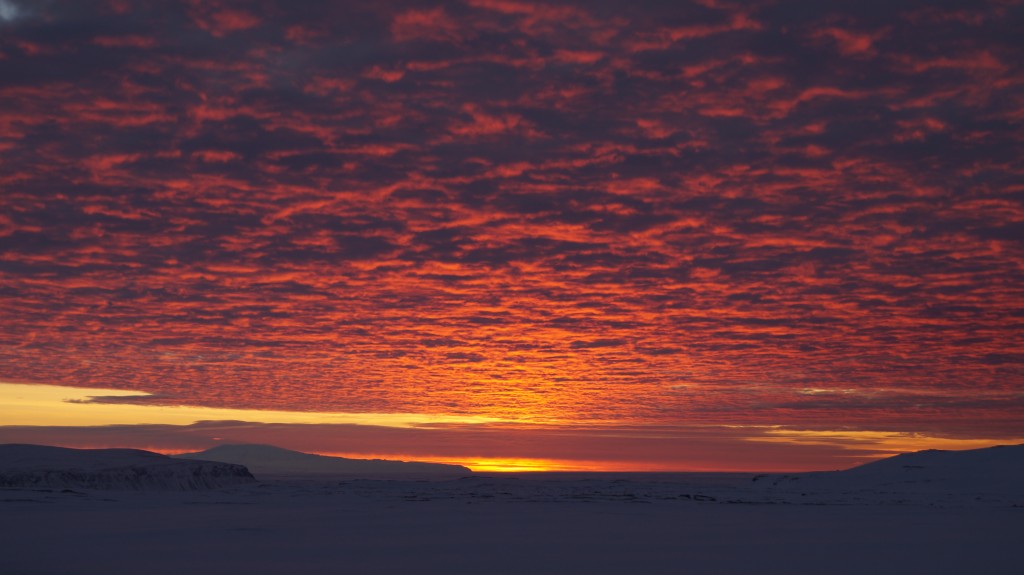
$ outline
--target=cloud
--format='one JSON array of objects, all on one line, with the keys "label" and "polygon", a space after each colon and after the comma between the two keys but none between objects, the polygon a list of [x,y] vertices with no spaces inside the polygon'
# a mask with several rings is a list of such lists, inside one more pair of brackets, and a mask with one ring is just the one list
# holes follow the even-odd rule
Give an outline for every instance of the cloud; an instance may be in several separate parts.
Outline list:
[{"label": "cloud", "polygon": [[10,22],[15,20],[23,14],[22,10],[19,5],[9,0],[0,0],[0,20],[7,22]]},{"label": "cloud", "polygon": [[[257,13],[237,2],[136,3],[123,10],[92,10],[73,3],[48,3],[34,26],[7,26],[0,43],[0,309],[0,378],[148,392],[168,402],[214,408],[458,415],[582,425],[611,420],[719,425],[876,424],[886,429],[980,421],[1000,430],[1019,413],[1010,393],[1024,385],[1021,367],[1022,236],[1020,59],[1013,38],[1018,14],[1001,2],[900,3],[630,3],[561,2],[556,5],[483,0],[412,7],[390,3],[265,1]],[[796,393],[804,388],[859,391],[812,398]],[[20,19],[28,5],[5,1],[0,4]]]}]

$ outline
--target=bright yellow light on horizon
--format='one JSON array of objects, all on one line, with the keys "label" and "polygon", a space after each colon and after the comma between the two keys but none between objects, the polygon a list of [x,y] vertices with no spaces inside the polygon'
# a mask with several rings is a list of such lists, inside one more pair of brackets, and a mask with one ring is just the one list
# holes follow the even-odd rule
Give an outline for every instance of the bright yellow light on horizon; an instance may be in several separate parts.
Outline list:
[{"label": "bright yellow light on horizon", "polygon": [[481,457],[461,461],[457,463],[465,466],[476,472],[541,472],[564,471],[589,471],[601,469],[592,465],[588,465],[584,462],[568,461],[548,459],[508,458],[487,458]]},{"label": "bright yellow light on horizon", "polygon": [[17,384],[0,382],[0,426],[86,426],[151,424],[188,425],[201,421],[242,421],[264,423],[307,424],[353,424],[408,428],[426,424],[441,423],[479,424],[500,422],[505,420],[486,417],[404,413],[357,413],[262,410],[142,404],[127,402],[96,403],[91,401],[94,397],[147,398],[152,394],[133,391],[73,387],[39,384]]},{"label": "bright yellow light on horizon", "polygon": [[595,472],[648,470],[643,463],[629,462],[567,460],[536,458],[526,458],[468,457],[450,457],[430,455],[416,455],[389,453],[374,453],[320,452],[319,455],[360,459],[379,459],[426,462],[464,466],[475,472],[509,473],[514,472]]},{"label": "bright yellow light on horizon", "polygon": [[497,473],[530,472],[549,472],[582,471],[568,462],[549,459],[520,459],[505,457],[481,457],[460,464],[478,473],[484,473],[488,472]]}]

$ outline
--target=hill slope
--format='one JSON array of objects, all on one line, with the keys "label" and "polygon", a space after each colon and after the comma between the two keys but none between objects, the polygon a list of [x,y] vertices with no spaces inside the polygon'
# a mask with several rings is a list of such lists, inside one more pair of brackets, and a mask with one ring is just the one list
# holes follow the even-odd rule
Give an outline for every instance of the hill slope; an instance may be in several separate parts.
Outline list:
[{"label": "hill slope", "polygon": [[38,445],[16,444],[1,444],[0,449],[0,487],[15,488],[70,488],[124,490],[190,490],[218,488],[254,482],[254,477],[243,466],[219,462],[203,461],[182,461],[149,451],[130,449],[75,449]]},{"label": "hill slope", "polygon": [[755,479],[764,486],[816,491],[821,490],[883,490],[897,492],[985,493],[1012,496],[1024,496],[1024,445],[1009,445],[961,451],[927,450],[901,454],[841,471],[762,476]]},{"label": "hill slope", "polygon": [[463,476],[473,473],[467,468],[462,466],[431,463],[384,460],[377,459],[369,460],[324,456],[294,451],[268,445],[222,445],[201,452],[176,455],[176,458],[227,462],[243,465],[258,476],[323,476],[327,475],[376,477],[387,476]]}]

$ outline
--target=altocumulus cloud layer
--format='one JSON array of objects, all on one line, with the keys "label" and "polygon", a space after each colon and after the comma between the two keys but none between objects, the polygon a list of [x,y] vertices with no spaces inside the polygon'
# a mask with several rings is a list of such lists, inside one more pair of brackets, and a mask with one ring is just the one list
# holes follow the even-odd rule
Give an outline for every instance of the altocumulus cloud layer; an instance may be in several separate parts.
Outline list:
[{"label": "altocumulus cloud layer", "polygon": [[1024,9],[1019,1],[547,2],[472,0],[457,2],[25,2],[1,0],[0,25],[0,380],[144,390],[170,403],[276,409],[471,414],[564,425],[781,425],[807,429],[889,429],[991,437],[1020,435],[1024,401],[1024,69]]}]

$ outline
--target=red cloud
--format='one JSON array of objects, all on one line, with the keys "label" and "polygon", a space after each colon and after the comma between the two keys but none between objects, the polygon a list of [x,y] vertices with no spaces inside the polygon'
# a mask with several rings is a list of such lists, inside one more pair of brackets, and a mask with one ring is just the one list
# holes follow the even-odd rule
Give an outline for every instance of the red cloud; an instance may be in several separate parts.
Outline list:
[{"label": "red cloud", "polygon": [[984,4],[985,19],[967,22],[953,12],[911,20],[866,6],[855,10],[800,1],[795,8],[716,2],[666,6],[481,1],[432,7],[324,3],[315,10],[269,0],[258,11],[238,3],[138,4],[95,20],[56,4],[30,26],[9,26],[0,42],[5,73],[0,93],[0,379],[153,391],[169,403],[278,409],[478,415],[519,422],[588,428],[610,421],[637,425],[782,426],[974,433],[1012,428],[1019,421],[1021,280],[1020,121],[1024,116],[1011,19],[996,18],[1002,4]]},{"label": "red cloud", "polygon": [[849,56],[875,55],[876,51],[874,47],[875,42],[888,34],[888,30],[883,30],[865,33],[853,31],[833,26],[824,28],[813,33],[811,38],[820,39],[829,39],[834,42],[838,50],[843,54]]},{"label": "red cloud", "polygon": [[462,35],[470,32],[470,28],[457,22],[448,16],[443,7],[438,7],[433,9],[421,10],[411,10],[395,15],[390,28],[393,38],[398,42],[406,42],[414,40],[424,40],[448,42],[458,41]]},{"label": "red cloud", "polygon": [[197,26],[202,29],[217,37],[222,37],[238,31],[251,29],[261,24],[262,20],[249,11],[241,8],[232,7],[219,2],[210,2],[191,0],[190,15]]}]

